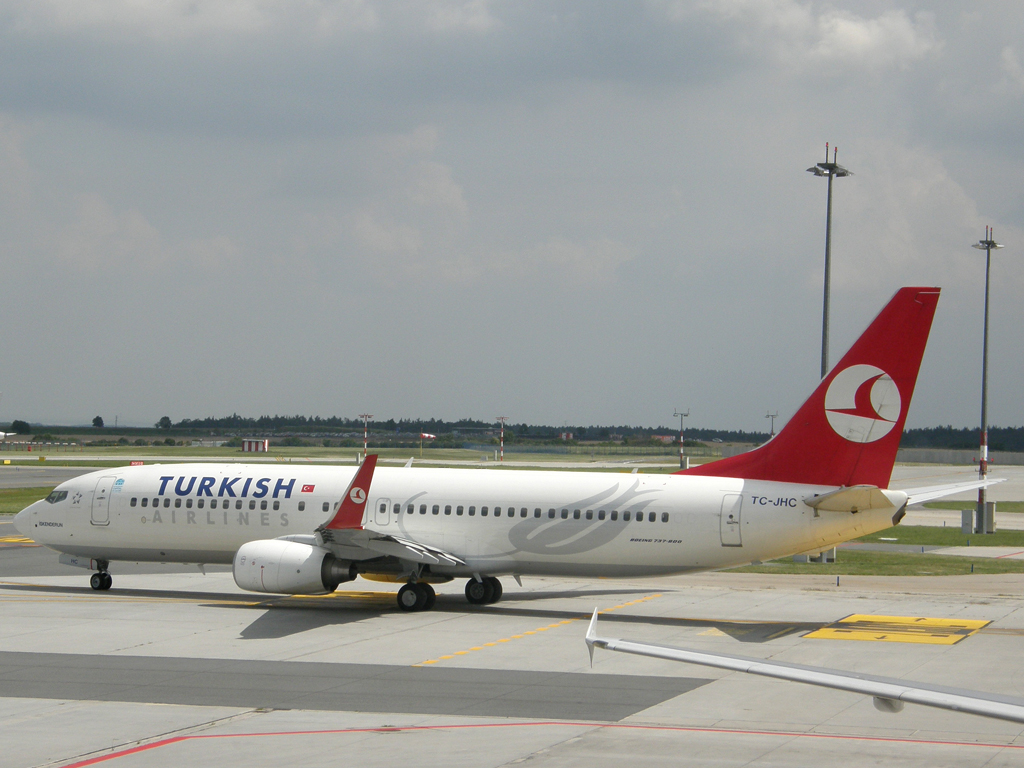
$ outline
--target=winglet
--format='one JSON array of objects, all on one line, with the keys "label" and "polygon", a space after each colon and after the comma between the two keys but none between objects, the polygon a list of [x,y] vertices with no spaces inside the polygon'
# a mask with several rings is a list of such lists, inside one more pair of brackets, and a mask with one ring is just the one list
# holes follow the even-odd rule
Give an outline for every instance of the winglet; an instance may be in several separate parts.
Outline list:
[{"label": "winglet", "polygon": [[585,640],[588,648],[591,668],[593,667],[594,649],[594,642],[596,638],[595,630],[598,619],[598,610],[596,607],[590,622]]},{"label": "winglet", "polygon": [[329,530],[350,529],[358,529],[362,527],[362,521],[371,481],[377,461],[378,455],[367,455],[348,488],[335,515],[324,527]]}]

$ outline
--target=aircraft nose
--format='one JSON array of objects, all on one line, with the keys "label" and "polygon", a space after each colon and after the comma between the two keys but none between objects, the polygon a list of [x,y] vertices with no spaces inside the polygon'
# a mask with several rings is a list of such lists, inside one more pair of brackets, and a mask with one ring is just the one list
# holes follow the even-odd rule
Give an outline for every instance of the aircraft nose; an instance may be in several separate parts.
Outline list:
[{"label": "aircraft nose", "polygon": [[13,522],[15,529],[23,536],[30,537],[31,523],[30,519],[32,507],[39,502],[35,502],[15,515]]}]

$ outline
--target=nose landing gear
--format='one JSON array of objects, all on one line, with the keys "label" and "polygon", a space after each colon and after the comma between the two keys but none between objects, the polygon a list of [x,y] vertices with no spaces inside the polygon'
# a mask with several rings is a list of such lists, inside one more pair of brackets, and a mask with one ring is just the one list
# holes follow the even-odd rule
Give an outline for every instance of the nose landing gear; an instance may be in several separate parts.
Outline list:
[{"label": "nose landing gear", "polygon": [[100,591],[105,591],[110,589],[112,585],[112,578],[110,574],[104,570],[92,574],[90,581],[90,585],[93,590]]},{"label": "nose landing gear", "polygon": [[465,592],[467,600],[472,604],[477,605],[492,604],[499,601],[503,593],[503,589],[500,581],[494,577],[484,577],[479,581],[475,578],[469,580],[466,585]]}]

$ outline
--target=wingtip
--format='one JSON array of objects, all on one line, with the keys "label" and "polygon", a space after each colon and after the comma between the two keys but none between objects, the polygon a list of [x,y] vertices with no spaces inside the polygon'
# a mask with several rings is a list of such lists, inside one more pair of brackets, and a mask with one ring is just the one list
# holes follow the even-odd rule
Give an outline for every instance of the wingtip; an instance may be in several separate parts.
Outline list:
[{"label": "wingtip", "polygon": [[599,613],[598,609],[595,607],[591,620],[589,624],[587,634],[585,639],[588,649],[590,660],[590,665],[593,669],[594,649],[594,641],[596,637],[595,631]]}]

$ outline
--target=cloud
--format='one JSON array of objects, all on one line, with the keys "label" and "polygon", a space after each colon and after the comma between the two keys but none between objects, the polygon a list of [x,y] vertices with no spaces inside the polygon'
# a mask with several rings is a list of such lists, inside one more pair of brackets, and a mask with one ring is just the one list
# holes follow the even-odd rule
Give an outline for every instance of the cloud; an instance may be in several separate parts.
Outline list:
[{"label": "cloud", "polygon": [[1024,95],[1024,71],[1013,47],[1007,46],[1002,49],[1000,56],[1000,64],[1004,75],[1004,79],[1000,86],[999,90],[1008,91],[1011,95],[1019,97]]}]

